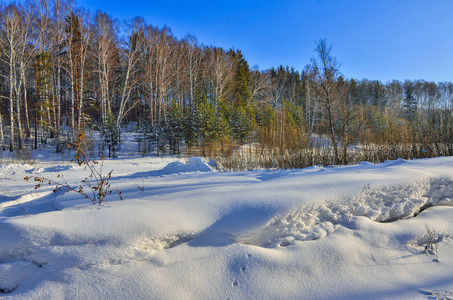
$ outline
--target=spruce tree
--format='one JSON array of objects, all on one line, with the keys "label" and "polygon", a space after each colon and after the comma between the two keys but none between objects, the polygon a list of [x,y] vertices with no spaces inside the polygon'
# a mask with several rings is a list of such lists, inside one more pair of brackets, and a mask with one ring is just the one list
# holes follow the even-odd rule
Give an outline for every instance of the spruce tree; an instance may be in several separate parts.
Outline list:
[{"label": "spruce tree", "polygon": [[170,149],[174,154],[180,154],[180,145],[184,135],[184,131],[183,112],[182,107],[177,103],[173,103],[169,109],[167,113],[166,122],[164,129],[164,134],[169,143]]},{"label": "spruce tree", "polygon": [[404,107],[407,119],[412,122],[415,118],[417,110],[417,102],[413,94],[413,86],[412,82],[408,81],[404,83],[404,91],[405,95],[404,102]]}]

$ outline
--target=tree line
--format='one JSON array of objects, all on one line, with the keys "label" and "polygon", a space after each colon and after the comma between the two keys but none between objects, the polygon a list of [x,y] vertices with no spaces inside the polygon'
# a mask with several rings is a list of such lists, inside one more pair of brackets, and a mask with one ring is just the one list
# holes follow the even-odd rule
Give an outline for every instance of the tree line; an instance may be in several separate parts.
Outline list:
[{"label": "tree line", "polygon": [[286,65],[264,70],[250,66],[240,50],[201,45],[190,33],[181,39],[176,38],[168,27],[158,28],[148,24],[140,16],[122,23],[101,11],[91,13],[82,8],[76,8],[73,0],[30,0],[23,3],[2,3],[0,8],[0,145],[3,151],[22,151],[26,146],[35,149],[52,144],[57,152],[64,152],[66,144],[76,144],[81,132],[88,129],[98,131],[102,138],[98,150],[105,155],[114,156],[121,145],[121,134],[126,128],[135,132],[139,153],[144,154],[194,154],[216,157],[228,168],[275,167],[293,168],[319,164],[346,164],[364,160],[375,162],[399,157],[412,158],[453,154],[452,124],[453,84],[449,82],[437,83],[423,81],[387,82],[347,79],[340,72],[340,66],[326,40],[318,40],[312,61],[300,72]]}]

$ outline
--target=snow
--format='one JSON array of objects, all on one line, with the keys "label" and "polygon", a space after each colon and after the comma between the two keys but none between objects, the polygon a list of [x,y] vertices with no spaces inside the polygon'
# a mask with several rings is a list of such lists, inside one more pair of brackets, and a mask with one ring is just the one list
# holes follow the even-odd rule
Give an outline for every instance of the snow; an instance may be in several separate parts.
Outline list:
[{"label": "snow", "polygon": [[[49,159],[27,164],[9,163],[0,166],[0,296],[6,299],[373,299],[437,299],[453,291],[453,158],[443,157],[432,159],[388,161],[382,164],[361,163],[354,166],[327,168],[318,166],[300,170],[275,171],[261,170],[238,172],[220,172],[216,162],[194,157],[189,159],[122,156],[104,161],[103,173],[113,170],[111,185],[122,192],[122,202],[114,191],[102,205],[95,205],[77,193],[53,192],[54,186],[45,185],[35,191],[33,181],[24,181],[24,177],[40,176],[55,180],[64,178],[71,187],[78,187],[90,173],[84,167],[57,159]],[[438,248],[425,250],[426,242],[432,237]],[[430,236],[427,228],[435,232]]]},{"label": "snow", "polygon": [[[180,162],[171,162],[160,171],[161,175],[166,175],[183,173],[192,172],[212,172],[213,170],[211,166],[203,158],[195,157],[190,157],[187,164]],[[215,165],[215,164],[210,161],[211,164]]]}]

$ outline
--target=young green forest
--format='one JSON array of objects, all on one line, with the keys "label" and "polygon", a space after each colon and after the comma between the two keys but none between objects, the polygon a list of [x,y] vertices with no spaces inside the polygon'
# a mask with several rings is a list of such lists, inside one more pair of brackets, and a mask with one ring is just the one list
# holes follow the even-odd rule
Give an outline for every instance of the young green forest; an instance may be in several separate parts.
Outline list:
[{"label": "young green forest", "polygon": [[22,3],[2,3],[0,7],[0,143],[1,151],[8,151],[17,157],[23,152],[52,146],[58,154],[67,150],[66,145],[77,144],[82,132],[89,131],[99,132],[101,139],[92,143],[85,141],[93,153],[115,157],[126,131],[135,134],[138,154],[147,155],[199,155],[216,159],[227,169],[274,168],[299,168],[314,165],[332,165],[356,163],[361,161],[380,162],[390,159],[448,156],[453,154],[453,86],[452,82],[396,81],[386,82],[350,79],[341,73],[341,65],[328,41],[321,39],[313,45],[313,58],[301,71],[289,66],[279,66],[265,71],[248,65],[246,54],[236,49],[225,49],[201,44],[190,34],[181,39],[176,38],[168,27],[157,28],[139,18],[121,22],[100,11],[90,13],[69,0],[32,0]]}]

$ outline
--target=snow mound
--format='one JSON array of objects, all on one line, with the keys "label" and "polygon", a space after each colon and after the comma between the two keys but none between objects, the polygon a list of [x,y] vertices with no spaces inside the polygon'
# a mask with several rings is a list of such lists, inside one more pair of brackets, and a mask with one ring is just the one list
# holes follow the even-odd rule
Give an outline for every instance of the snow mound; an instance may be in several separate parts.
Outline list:
[{"label": "snow mound", "polygon": [[306,241],[319,239],[334,232],[340,225],[349,226],[353,217],[364,217],[376,222],[390,222],[407,219],[415,216],[425,209],[434,206],[442,205],[447,206],[453,206],[450,200],[453,196],[453,179],[436,179],[420,181],[413,185],[385,187],[377,189],[372,189],[367,185],[357,197],[351,201],[321,203],[313,206],[303,207],[286,215],[274,219],[262,228],[239,238],[237,242],[265,247],[283,247],[293,244],[297,241]]},{"label": "snow mound", "polygon": [[399,158],[395,160],[388,160],[384,162],[384,165],[389,166],[396,166],[408,163],[408,161],[404,159],[400,158]]},{"label": "snow mound", "polygon": [[187,164],[182,163],[177,161],[176,162],[172,162],[170,163],[162,169],[160,173],[163,175],[167,175],[180,173],[199,172],[212,172],[213,168],[208,164],[204,158],[196,157],[190,157],[189,160]]},{"label": "snow mound", "polygon": [[16,174],[16,172],[22,173],[23,172],[27,170],[31,170],[35,168],[34,167],[28,164],[7,164],[5,165],[0,165],[0,174],[3,173],[8,173],[12,175]]},{"label": "snow mound", "polygon": [[25,171],[29,173],[35,172],[33,173],[49,173],[66,171],[74,168],[74,166],[70,165],[54,165],[56,166],[41,168],[30,170]]}]

